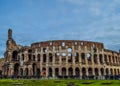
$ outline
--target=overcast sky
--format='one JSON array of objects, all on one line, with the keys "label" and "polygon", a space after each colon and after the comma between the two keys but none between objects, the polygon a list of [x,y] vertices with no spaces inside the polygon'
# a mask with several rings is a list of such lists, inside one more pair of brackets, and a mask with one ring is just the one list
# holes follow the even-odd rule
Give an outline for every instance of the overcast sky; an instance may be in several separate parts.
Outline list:
[{"label": "overcast sky", "polygon": [[0,57],[2,56],[5,51],[6,47],[7,36],[7,32],[9,28],[12,28],[13,32],[13,37],[15,41],[19,44],[24,45],[29,45],[34,42],[44,41],[51,40],[63,40],[61,39],[68,40],[86,40],[90,41],[103,42],[105,46],[105,48],[118,51],[120,48],[120,0],[0,0]]}]

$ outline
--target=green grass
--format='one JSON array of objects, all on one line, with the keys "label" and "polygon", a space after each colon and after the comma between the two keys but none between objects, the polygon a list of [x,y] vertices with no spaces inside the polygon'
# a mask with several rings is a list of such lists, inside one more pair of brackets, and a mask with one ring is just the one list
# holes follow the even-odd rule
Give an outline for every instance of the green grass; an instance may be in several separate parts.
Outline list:
[{"label": "green grass", "polygon": [[68,86],[66,85],[72,83],[76,86],[120,86],[120,80],[74,80],[70,79],[62,80],[42,80],[28,79],[0,79],[0,86]]}]

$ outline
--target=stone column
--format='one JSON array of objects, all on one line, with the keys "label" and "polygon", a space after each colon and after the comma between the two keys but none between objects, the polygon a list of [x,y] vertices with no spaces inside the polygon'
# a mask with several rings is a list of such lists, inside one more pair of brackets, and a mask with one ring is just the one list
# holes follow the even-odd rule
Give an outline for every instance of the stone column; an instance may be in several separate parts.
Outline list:
[{"label": "stone column", "polygon": [[52,67],[52,76],[54,79],[55,75],[55,69],[56,68]]},{"label": "stone column", "polygon": [[62,68],[60,66],[59,71],[59,76],[63,75],[62,74]]},{"label": "stone column", "polygon": [[74,46],[72,46],[72,51],[73,49],[72,54],[72,62],[75,66],[75,55]]},{"label": "stone column", "polygon": [[62,63],[62,57],[60,52],[59,61],[60,66]]},{"label": "stone column", "polygon": [[66,75],[67,77],[69,73],[68,72],[68,68],[66,67],[65,66],[66,70]]},{"label": "stone column", "polygon": [[48,76],[48,67],[46,67],[46,79]]}]

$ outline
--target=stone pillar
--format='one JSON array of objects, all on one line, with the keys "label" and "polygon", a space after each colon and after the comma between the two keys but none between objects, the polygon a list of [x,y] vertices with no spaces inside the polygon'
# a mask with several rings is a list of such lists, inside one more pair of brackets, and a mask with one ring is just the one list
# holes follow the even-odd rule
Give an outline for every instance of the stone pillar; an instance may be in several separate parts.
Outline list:
[{"label": "stone pillar", "polygon": [[66,69],[66,75],[67,77],[69,73],[67,72],[69,72],[67,66]]},{"label": "stone pillar", "polygon": [[55,75],[55,69],[56,68],[52,67],[52,76],[54,79]]},{"label": "stone pillar", "polygon": [[46,67],[46,79],[48,76],[48,67]]},{"label": "stone pillar", "polygon": [[62,57],[61,50],[61,46],[59,46],[59,52],[60,50],[59,54],[60,52],[59,59],[59,63],[61,66],[62,62]]},{"label": "stone pillar", "polygon": [[75,67],[72,67],[73,71],[73,76],[75,76]]},{"label": "stone pillar", "polygon": [[72,46],[72,63],[75,64],[75,53],[74,46]]},{"label": "stone pillar", "polygon": [[62,73],[62,68],[59,68],[59,74],[61,77]]},{"label": "stone pillar", "polygon": [[82,79],[82,70],[83,69],[79,68],[80,72],[79,70],[80,74],[80,79]]}]

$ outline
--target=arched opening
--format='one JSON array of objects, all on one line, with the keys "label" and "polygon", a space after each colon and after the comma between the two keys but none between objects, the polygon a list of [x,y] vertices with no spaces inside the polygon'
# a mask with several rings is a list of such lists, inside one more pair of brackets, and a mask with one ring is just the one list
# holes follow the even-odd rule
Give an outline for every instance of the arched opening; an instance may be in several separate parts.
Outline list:
[{"label": "arched opening", "polygon": [[68,70],[68,76],[71,77],[73,76],[73,69],[70,67]]},{"label": "arched opening", "polygon": [[117,75],[117,71],[118,70],[114,69],[114,75]]},{"label": "arched opening", "polygon": [[32,55],[30,54],[28,54],[29,61],[32,61]]},{"label": "arched opening", "polygon": [[97,54],[94,54],[94,63],[97,64],[98,63],[97,58]]},{"label": "arched opening", "polygon": [[20,72],[20,76],[23,76],[23,69],[21,67]]},{"label": "arched opening", "polygon": [[47,51],[47,49],[45,48],[43,48],[43,52],[46,53]]},{"label": "arched opening", "polygon": [[32,66],[33,72],[33,76],[36,76],[36,64],[34,62]]},{"label": "arched opening", "polygon": [[79,62],[79,55],[76,51],[75,56],[75,62]]},{"label": "arched opening", "polygon": [[17,51],[13,51],[12,56],[12,61],[17,61],[18,59],[17,60],[18,52]]},{"label": "arched opening", "polygon": [[80,71],[78,67],[75,69],[75,76],[79,78],[80,74]]},{"label": "arched opening", "polygon": [[71,49],[70,47],[66,50],[71,53],[72,51],[72,47]]},{"label": "arched opening", "polygon": [[92,56],[91,53],[87,53],[87,56],[88,64],[92,64],[91,60]]},{"label": "arched opening", "polygon": [[109,75],[109,70],[110,69],[106,68],[106,75]]},{"label": "arched opening", "polygon": [[72,62],[72,53],[68,53],[68,62]]},{"label": "arched opening", "polygon": [[18,76],[19,72],[19,64],[17,62],[14,66],[14,75],[17,76]]},{"label": "arched opening", "polygon": [[40,54],[37,55],[37,60],[40,61]]},{"label": "arched opening", "polygon": [[106,65],[107,62],[107,55],[104,55],[104,61]]},{"label": "arched opening", "polygon": [[43,54],[43,61],[45,64],[46,60],[46,54]]},{"label": "arched opening", "polygon": [[32,50],[30,48],[28,51],[28,55],[29,61],[32,61],[32,56],[31,53],[32,55]]},{"label": "arched opening", "polygon": [[59,57],[60,53],[58,52],[56,52],[55,55],[55,62],[58,62],[59,61]]},{"label": "arched opening", "polygon": [[85,53],[81,53],[81,56],[82,64],[85,64]]},{"label": "arched opening", "polygon": [[46,77],[46,68],[43,68],[42,71],[42,77]]},{"label": "arched opening", "polygon": [[52,77],[52,68],[50,68],[49,67],[48,72],[49,77]]},{"label": "arched opening", "polygon": [[28,72],[29,72],[27,67],[25,70],[25,76],[28,76]]},{"label": "arched opening", "polygon": [[41,69],[37,68],[37,73],[36,71],[37,77],[40,77],[40,70]]},{"label": "arched opening", "polygon": [[86,70],[83,66],[82,71],[82,78],[85,79],[86,77]]},{"label": "arched opening", "polygon": [[99,75],[99,73],[98,68],[95,68],[94,72],[95,70],[95,76],[98,77]]},{"label": "arched opening", "polygon": [[103,58],[102,54],[99,54],[99,58],[100,64],[103,64]]},{"label": "arched opening", "polygon": [[33,57],[33,61],[37,60],[36,59],[34,54]]},{"label": "arched opening", "polygon": [[88,71],[88,75],[90,76],[94,75],[93,74],[92,70],[93,72],[92,68],[89,68]]},{"label": "arched opening", "polygon": [[62,68],[62,76],[65,77],[66,75],[66,68]]},{"label": "arched opening", "polygon": [[66,62],[66,53],[64,51],[62,54],[62,62]]},{"label": "arched opening", "polygon": [[102,67],[100,70],[102,76],[104,76],[104,69]]},{"label": "arched opening", "polygon": [[52,62],[53,58],[52,53],[49,53],[49,62]]},{"label": "arched opening", "polygon": [[57,68],[55,68],[55,76],[58,77],[59,75],[59,69]]},{"label": "arched opening", "polygon": [[24,54],[22,54],[22,61],[24,61]]},{"label": "arched opening", "polygon": [[111,67],[110,72],[110,74],[113,75],[113,69]]}]

